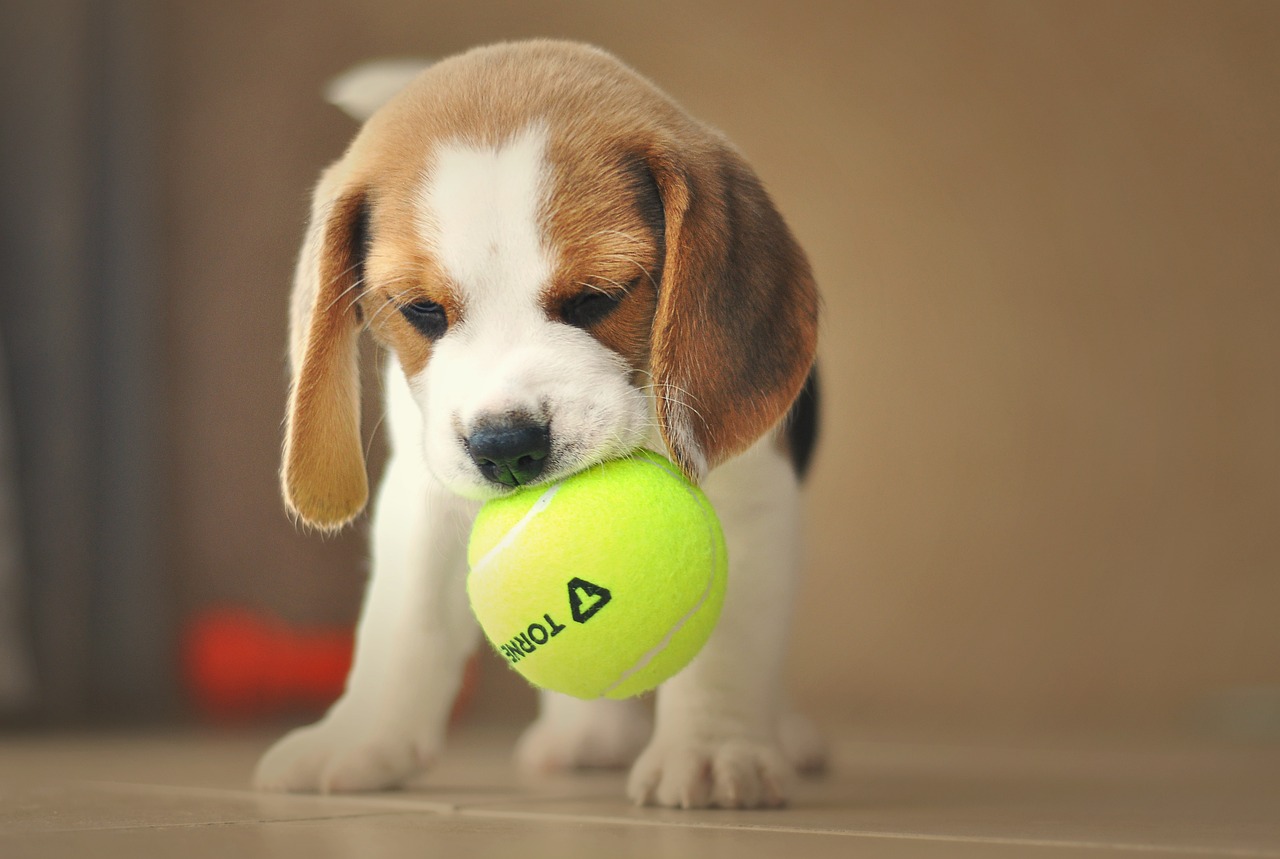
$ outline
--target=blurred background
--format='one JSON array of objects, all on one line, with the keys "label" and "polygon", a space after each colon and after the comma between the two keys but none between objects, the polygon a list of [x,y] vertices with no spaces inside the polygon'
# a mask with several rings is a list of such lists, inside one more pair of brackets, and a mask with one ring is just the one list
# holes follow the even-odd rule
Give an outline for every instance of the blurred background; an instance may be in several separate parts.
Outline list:
[{"label": "blurred background", "polygon": [[[300,716],[319,691],[264,688],[261,678],[311,659],[339,663],[365,578],[365,524],[328,540],[295,529],[278,500],[276,474],[285,391],[285,305],[311,183],[356,130],[321,94],[332,76],[371,57],[438,57],[496,40],[549,35],[593,42],[615,52],[739,144],[812,256],[824,294],[825,422],[809,500],[809,552],[791,657],[795,697],[828,724],[1194,730],[1280,735],[1280,7],[1272,2],[841,2],[295,0],[206,2],[6,0],[0,15],[0,708],[9,724],[184,720]],[[534,696],[493,658],[481,658],[471,704],[475,717],[530,715]],[[202,654],[230,671],[221,698],[197,695]]]}]

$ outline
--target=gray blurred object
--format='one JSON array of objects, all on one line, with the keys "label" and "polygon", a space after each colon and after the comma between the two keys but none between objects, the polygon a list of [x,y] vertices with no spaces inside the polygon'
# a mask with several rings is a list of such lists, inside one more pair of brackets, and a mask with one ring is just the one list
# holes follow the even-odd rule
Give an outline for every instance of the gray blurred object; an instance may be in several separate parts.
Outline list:
[{"label": "gray blurred object", "polygon": [[34,685],[22,608],[25,604],[24,570],[18,524],[18,491],[12,459],[13,442],[11,416],[3,344],[0,342],[0,715],[26,712],[33,705]]},{"label": "gray blurred object", "polygon": [[20,493],[18,522],[27,574],[19,610],[27,640],[34,670],[36,720],[64,724],[108,719],[151,720],[171,709],[176,686],[170,589],[164,578],[165,527],[162,333],[166,305],[159,285],[158,162],[155,145],[156,0],[13,0],[5,4],[0,37],[0,324],[7,353],[11,401],[13,464]]},{"label": "gray blurred object", "polygon": [[1222,689],[1205,696],[1194,712],[1197,726],[1205,733],[1215,738],[1243,742],[1280,743],[1280,686],[1255,685]]}]

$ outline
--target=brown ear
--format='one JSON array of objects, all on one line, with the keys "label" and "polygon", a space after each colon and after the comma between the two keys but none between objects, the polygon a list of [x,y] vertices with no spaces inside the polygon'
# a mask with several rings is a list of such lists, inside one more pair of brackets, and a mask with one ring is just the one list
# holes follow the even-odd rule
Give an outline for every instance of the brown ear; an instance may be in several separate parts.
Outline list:
[{"label": "brown ear", "polygon": [[660,424],[666,443],[681,468],[696,480],[724,460],[746,449],[784,417],[803,385],[815,357],[819,301],[808,261],[750,167],[725,144],[717,142],[680,153],[674,146],[648,159],[662,198],[665,218],[666,254],[652,336],[651,366]]},{"label": "brown ear", "polygon": [[285,503],[305,524],[325,530],[338,530],[360,513],[368,499],[368,486],[360,432],[360,398],[358,364],[358,343],[361,326],[357,301],[362,280],[368,213],[367,195],[361,190],[343,194],[334,201],[324,200],[326,182],[322,182],[298,265],[291,305],[291,350],[293,377],[289,399],[281,478]]}]

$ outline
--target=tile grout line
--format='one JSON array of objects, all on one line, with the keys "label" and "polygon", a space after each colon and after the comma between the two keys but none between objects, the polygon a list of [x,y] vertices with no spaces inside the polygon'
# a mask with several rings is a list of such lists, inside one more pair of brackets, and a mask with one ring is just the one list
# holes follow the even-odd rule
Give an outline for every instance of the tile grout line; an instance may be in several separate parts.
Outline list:
[{"label": "tile grout line", "polygon": [[365,796],[346,794],[274,794],[244,789],[161,785],[108,781],[87,781],[82,783],[115,790],[136,790],[210,797],[309,802],[362,807],[368,811],[327,817],[212,822],[204,824],[163,824],[159,826],[113,828],[154,828],[188,826],[354,819],[414,812],[477,818],[591,824],[760,832],[961,844],[1069,849],[1106,849],[1122,852],[1145,853],[1170,853],[1189,856],[1226,857],[1233,859],[1280,859],[1280,851],[1267,848],[1196,846],[1018,837],[957,835],[787,826],[648,818],[613,815],[596,815],[495,809],[434,800],[399,798],[384,794]]},{"label": "tile grout line", "polygon": [[419,800],[400,799],[388,794],[369,796],[353,794],[297,793],[277,793],[235,788],[225,788],[194,786],[174,786],[135,782],[88,780],[79,783],[107,789],[143,791],[168,794],[175,793],[212,798],[234,798],[255,800],[309,802],[331,805],[346,805],[381,810],[429,812],[440,814],[455,813],[462,808],[456,803],[423,799]]},{"label": "tile grout line", "polygon": [[1203,847],[1150,844],[1129,842],[1080,841],[1023,837],[982,836],[780,826],[742,823],[735,824],[636,818],[620,816],[576,814],[459,807],[453,813],[463,816],[529,820],[546,820],[568,823],[607,823],[621,825],[764,832],[790,834],[835,836],[949,843],[984,844],[1006,846],[1090,849],[1107,849],[1124,852],[1171,853],[1194,856],[1238,857],[1242,859],[1280,859],[1280,851],[1263,848]]},{"label": "tile grout line", "polygon": [[408,809],[381,812],[373,811],[321,816],[253,818],[230,820],[214,820],[187,822],[112,824],[71,827],[63,829],[45,829],[19,830],[15,832],[0,831],[0,839],[14,835],[25,837],[56,835],[72,833],[127,832],[135,831],[174,830],[281,824],[314,823],[366,820],[381,817],[403,817],[412,814]]}]

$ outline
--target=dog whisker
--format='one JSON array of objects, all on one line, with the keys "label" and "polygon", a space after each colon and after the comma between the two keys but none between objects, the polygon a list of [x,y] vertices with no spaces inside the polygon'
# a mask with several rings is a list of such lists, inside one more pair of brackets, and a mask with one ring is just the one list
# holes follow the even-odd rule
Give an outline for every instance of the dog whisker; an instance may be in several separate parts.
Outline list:
[{"label": "dog whisker", "polygon": [[414,289],[406,289],[385,297],[385,303],[370,315],[366,324],[371,325],[380,320],[383,316],[399,310],[401,306],[401,300],[406,296],[414,293]]},{"label": "dog whisker", "polygon": [[598,231],[585,238],[583,245],[601,236],[610,235],[622,238],[637,244],[645,244],[645,239],[621,230],[605,228]]},{"label": "dog whisker", "polygon": [[632,257],[622,254],[608,254],[600,256],[603,259],[618,259],[623,261],[629,263],[639,269],[644,276],[656,289],[658,285],[649,269]]}]

